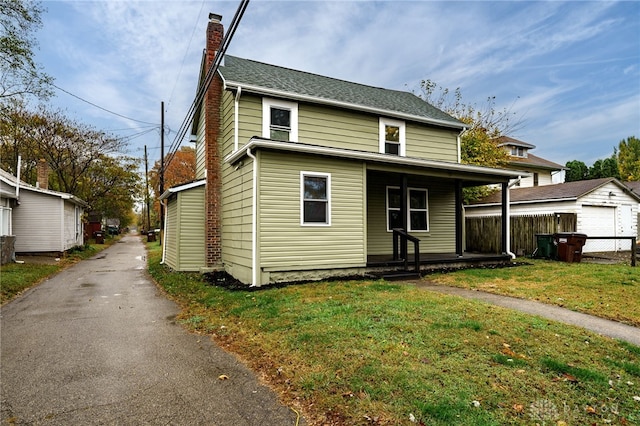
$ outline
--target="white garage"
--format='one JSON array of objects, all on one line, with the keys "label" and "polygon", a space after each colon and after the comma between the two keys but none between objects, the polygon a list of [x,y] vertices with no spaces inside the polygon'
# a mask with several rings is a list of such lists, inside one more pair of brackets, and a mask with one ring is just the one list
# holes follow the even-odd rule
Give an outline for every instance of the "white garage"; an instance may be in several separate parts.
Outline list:
[{"label": "white garage", "polygon": [[[623,236],[637,236],[640,196],[614,178],[604,178],[525,188],[515,188],[510,190],[510,216],[564,213],[575,213],[577,217],[576,232],[592,236],[618,237]],[[500,214],[499,202],[502,193],[496,192],[479,203],[465,206],[465,217],[491,216]],[[631,241],[627,240],[588,240],[582,252],[594,252],[630,250]]]}]

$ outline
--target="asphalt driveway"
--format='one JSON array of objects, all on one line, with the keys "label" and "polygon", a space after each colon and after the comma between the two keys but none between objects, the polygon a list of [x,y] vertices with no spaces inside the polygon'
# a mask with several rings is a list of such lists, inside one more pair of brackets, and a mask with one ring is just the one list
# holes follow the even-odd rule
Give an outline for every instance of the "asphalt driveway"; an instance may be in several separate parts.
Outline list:
[{"label": "asphalt driveway", "polygon": [[286,425],[305,424],[293,410],[279,403],[277,395],[258,381],[254,373],[206,337],[190,334],[174,321],[179,308],[162,295],[146,275],[145,248],[137,236],[125,236],[121,241],[92,258],[65,270],[0,309],[0,343],[1,357],[0,416],[2,423],[64,425],[118,424],[123,425]]}]

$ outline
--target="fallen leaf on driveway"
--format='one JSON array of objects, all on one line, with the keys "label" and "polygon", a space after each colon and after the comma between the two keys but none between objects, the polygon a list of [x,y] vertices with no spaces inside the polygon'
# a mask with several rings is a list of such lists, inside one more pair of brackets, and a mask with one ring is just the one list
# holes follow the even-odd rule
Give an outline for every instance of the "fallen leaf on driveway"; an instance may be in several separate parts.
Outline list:
[{"label": "fallen leaf on driveway", "polygon": [[218,378],[220,380],[227,380],[230,378],[226,375],[222,374],[223,375],[219,375]]}]

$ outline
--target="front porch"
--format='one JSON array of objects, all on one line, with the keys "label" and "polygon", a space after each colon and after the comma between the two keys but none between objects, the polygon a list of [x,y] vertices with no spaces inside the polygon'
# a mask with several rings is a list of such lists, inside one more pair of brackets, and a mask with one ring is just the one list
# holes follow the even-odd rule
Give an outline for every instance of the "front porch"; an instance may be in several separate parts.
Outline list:
[{"label": "front porch", "polygon": [[[419,264],[421,272],[441,270],[439,269],[478,267],[490,265],[500,265],[509,263],[513,260],[509,254],[494,254],[472,253],[466,252],[461,255],[454,253],[419,253]],[[393,254],[386,255],[371,255],[367,256],[367,269],[374,273],[401,272],[415,272],[415,257],[412,253],[408,255],[408,270],[405,270],[405,262],[403,259],[395,260]]]}]

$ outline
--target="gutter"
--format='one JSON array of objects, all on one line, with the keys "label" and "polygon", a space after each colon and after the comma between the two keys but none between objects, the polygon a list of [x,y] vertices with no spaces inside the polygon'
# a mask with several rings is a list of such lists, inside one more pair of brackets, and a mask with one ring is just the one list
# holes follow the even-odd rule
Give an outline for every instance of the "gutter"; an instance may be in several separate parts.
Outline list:
[{"label": "gutter", "polygon": [[234,106],[234,151],[237,151],[239,146],[239,133],[238,135],[239,129],[239,99],[241,95],[242,88],[238,85],[235,97]]},{"label": "gutter", "polygon": [[16,184],[16,191],[15,193],[16,199],[20,200],[19,199],[20,179],[21,167],[21,157],[22,156],[18,155],[17,169]]},{"label": "gutter", "polygon": [[257,159],[251,152],[251,148],[246,148],[246,155],[253,160],[252,165],[252,207],[252,282],[250,287],[258,286],[258,273],[257,250],[257,165]]},{"label": "gutter", "polygon": [[[165,220],[163,224],[162,245],[162,256],[160,264],[165,264],[166,249],[167,233],[167,224],[168,220]],[[161,208],[164,208],[166,213],[167,206],[167,202],[169,202],[165,199],[160,201],[162,205]]]},{"label": "gutter", "polygon": [[[567,198],[545,199],[537,199],[517,201],[510,204],[519,205],[524,204],[539,203],[562,202],[571,201],[575,201],[579,198],[573,197]],[[501,205],[498,203],[488,203],[484,204],[473,204],[465,206],[465,209],[479,207],[496,207]]]}]

